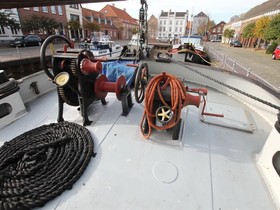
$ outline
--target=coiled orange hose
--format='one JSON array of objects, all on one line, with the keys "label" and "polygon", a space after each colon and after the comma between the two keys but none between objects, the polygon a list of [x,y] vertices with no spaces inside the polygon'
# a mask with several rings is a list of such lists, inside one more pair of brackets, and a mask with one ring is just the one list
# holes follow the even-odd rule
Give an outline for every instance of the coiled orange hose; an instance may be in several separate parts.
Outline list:
[{"label": "coiled orange hose", "polygon": [[[142,134],[145,138],[149,138],[152,132],[152,128],[159,130],[166,130],[171,128],[175,126],[179,122],[182,108],[184,107],[184,103],[186,99],[187,95],[186,90],[182,82],[174,76],[170,74],[164,72],[161,74],[156,76],[150,80],[148,85],[146,89],[145,98],[145,108],[141,123],[140,125]],[[154,112],[154,103],[155,97],[156,93],[160,99],[161,103],[165,106],[170,106],[173,113],[172,120],[167,123],[160,126],[156,125],[156,116]],[[162,94],[162,90],[166,89],[168,86],[170,90],[171,100],[169,103],[164,98]],[[146,134],[143,130],[143,122],[144,124],[147,119],[148,128],[148,132]]]}]

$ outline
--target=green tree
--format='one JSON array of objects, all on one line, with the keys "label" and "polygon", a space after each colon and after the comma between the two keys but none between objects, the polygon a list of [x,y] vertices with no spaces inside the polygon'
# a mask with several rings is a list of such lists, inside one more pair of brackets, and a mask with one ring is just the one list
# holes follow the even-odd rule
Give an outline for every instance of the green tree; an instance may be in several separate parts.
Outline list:
[{"label": "green tree", "polygon": [[242,37],[245,38],[253,38],[255,33],[254,34],[255,28],[255,21],[254,23],[250,23],[244,27],[243,31],[242,32]]},{"label": "green tree", "polygon": [[273,41],[277,41],[279,44],[280,40],[280,14],[276,16],[272,18],[272,19],[269,23],[264,32],[264,39],[271,41],[271,40]]},{"label": "green tree", "polygon": [[235,31],[236,30],[225,29],[224,32],[223,36],[228,39],[229,39],[229,40],[233,38]]},{"label": "green tree", "polygon": [[81,28],[80,22],[77,20],[71,20],[69,21],[68,21],[67,25],[68,29],[73,30],[77,30]]},{"label": "green tree", "polygon": [[13,13],[9,13],[3,12],[0,11],[0,25],[7,28],[11,28],[11,27],[15,29],[20,29],[20,25],[18,21],[10,16],[14,14]]},{"label": "green tree", "polygon": [[42,34],[45,30],[46,31],[48,35],[53,34],[55,28],[56,30],[59,26],[59,23],[53,18],[51,18],[43,16],[36,15],[34,14],[29,17],[25,18],[22,22],[22,29],[23,31],[29,33],[27,32],[33,31],[37,33],[41,32]]},{"label": "green tree", "polygon": [[133,28],[131,32],[133,33],[131,34],[137,34],[138,33],[138,29],[137,28]]},{"label": "green tree", "polygon": [[262,17],[258,19],[255,23],[254,32],[255,37],[257,37],[263,39],[264,39],[264,33],[271,20],[270,19],[270,18],[266,16],[267,17]]}]

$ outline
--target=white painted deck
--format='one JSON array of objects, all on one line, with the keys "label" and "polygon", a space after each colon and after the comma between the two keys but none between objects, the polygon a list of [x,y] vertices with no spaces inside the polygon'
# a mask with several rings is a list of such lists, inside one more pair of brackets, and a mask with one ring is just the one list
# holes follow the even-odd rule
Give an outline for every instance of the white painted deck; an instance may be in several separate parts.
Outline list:
[{"label": "white painted deck", "polygon": [[[258,169],[256,162],[256,156],[260,151],[271,130],[271,126],[253,111],[246,106],[229,96],[210,89],[206,100],[210,103],[218,103],[228,112],[237,110],[245,124],[253,125],[253,131],[249,132],[205,123],[200,120],[199,110],[195,107],[185,107],[182,113],[183,127],[180,140],[172,141],[169,132],[153,132],[150,140],[143,139],[140,130],[140,123],[143,112],[143,105],[135,103],[127,117],[122,116],[121,102],[116,100],[114,94],[108,94],[107,98],[108,104],[103,106],[98,101],[89,107],[89,118],[94,122],[88,128],[91,132],[94,140],[96,157],[91,160],[88,167],[82,177],[76,182],[71,190],[65,191],[62,195],[47,203],[42,209],[95,209],[105,210],[109,209],[120,210],[129,209],[133,210],[152,209],[184,209],[246,210],[250,209],[257,210],[271,210],[276,208],[268,189]],[[57,97],[56,92],[49,92],[31,103],[26,104],[27,114],[13,123],[1,129],[0,145],[26,131],[45,124],[56,122],[57,114]],[[82,118],[79,114],[76,107],[65,106],[64,113],[64,119],[75,123],[82,124]],[[234,121],[233,113],[226,121]]]}]

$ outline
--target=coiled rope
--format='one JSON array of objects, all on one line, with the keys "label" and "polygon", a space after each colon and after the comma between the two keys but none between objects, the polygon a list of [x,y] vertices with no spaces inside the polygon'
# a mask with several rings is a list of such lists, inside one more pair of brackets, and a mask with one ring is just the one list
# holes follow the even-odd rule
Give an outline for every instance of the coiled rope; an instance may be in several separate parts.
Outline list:
[{"label": "coiled rope", "polygon": [[30,209],[43,206],[45,203],[59,195],[66,190],[71,189],[73,185],[83,173],[93,155],[93,141],[89,131],[85,127],[69,122],[62,122],[42,126],[26,132],[4,144],[0,149],[0,209],[6,210],[17,209]]},{"label": "coiled rope", "polygon": [[[175,126],[179,122],[181,114],[182,109],[187,96],[186,90],[182,82],[174,76],[166,73],[161,73],[163,74],[158,75],[151,79],[147,87],[145,95],[145,102],[144,100],[145,106],[144,113],[140,125],[142,134],[145,138],[149,138],[151,134],[153,128],[157,130],[166,130],[171,128]],[[173,113],[173,119],[167,123],[159,127],[156,123],[156,116],[155,111],[154,102],[158,95],[161,103],[165,106],[169,106]],[[162,90],[166,89],[166,88],[170,89],[170,97],[171,95],[170,101],[166,101],[162,94]],[[143,126],[146,120],[148,125],[148,133],[144,132]]]}]

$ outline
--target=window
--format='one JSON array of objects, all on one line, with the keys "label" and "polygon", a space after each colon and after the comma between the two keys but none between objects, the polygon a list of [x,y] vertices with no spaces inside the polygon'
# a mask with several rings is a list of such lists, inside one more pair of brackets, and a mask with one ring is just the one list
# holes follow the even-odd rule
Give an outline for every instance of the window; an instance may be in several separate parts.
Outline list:
[{"label": "window", "polygon": [[79,9],[79,5],[77,4],[70,4],[69,7],[75,9]]},{"label": "window", "polygon": [[172,30],[171,26],[170,28],[169,26],[169,32],[173,31]]},{"label": "window", "polygon": [[51,6],[51,12],[52,14],[56,14],[56,7],[55,6]]},{"label": "window", "polygon": [[43,6],[42,9],[42,10],[44,13],[48,13],[48,7],[47,6]]},{"label": "window", "polygon": [[166,25],[166,20],[163,21],[164,25]]},{"label": "window", "polygon": [[39,11],[39,7],[33,7],[33,11]]},{"label": "window", "polygon": [[176,20],[176,25],[178,25],[178,20]]},{"label": "window", "polygon": [[62,6],[60,5],[57,6],[58,10],[58,14],[60,15],[64,15],[63,14]]},{"label": "window", "polygon": [[219,27],[218,26],[217,32],[221,32],[221,28]]},{"label": "window", "polygon": [[171,21],[170,19],[169,24],[172,25],[172,20]]},{"label": "window", "polygon": [[79,21],[79,16],[78,15],[70,14],[70,20],[75,21]]}]

